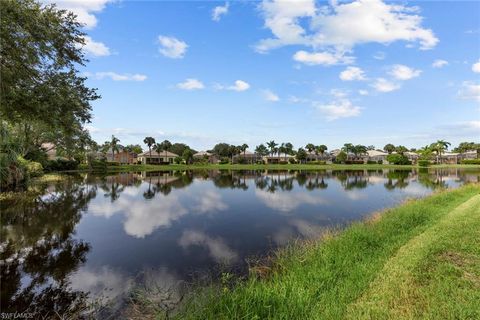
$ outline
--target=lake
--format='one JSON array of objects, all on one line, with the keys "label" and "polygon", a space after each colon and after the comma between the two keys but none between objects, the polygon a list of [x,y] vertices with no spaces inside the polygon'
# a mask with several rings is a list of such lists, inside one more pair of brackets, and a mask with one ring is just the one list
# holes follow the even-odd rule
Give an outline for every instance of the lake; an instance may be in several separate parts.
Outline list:
[{"label": "lake", "polygon": [[195,171],[125,173],[103,176],[89,174],[69,175],[57,181],[32,184],[21,197],[5,198],[1,201],[1,298],[2,312],[25,310],[42,314],[54,310],[63,315],[85,307],[85,301],[94,306],[99,317],[121,311],[133,291],[140,290],[149,299],[163,308],[172,308],[188,288],[188,284],[207,279],[214,281],[225,272],[246,274],[249,265],[294,240],[315,238],[328,228],[343,227],[353,221],[360,220],[373,212],[399,204],[407,198],[424,197],[439,188],[455,188],[466,182],[480,182],[480,169],[426,169],[420,170],[284,171]]}]

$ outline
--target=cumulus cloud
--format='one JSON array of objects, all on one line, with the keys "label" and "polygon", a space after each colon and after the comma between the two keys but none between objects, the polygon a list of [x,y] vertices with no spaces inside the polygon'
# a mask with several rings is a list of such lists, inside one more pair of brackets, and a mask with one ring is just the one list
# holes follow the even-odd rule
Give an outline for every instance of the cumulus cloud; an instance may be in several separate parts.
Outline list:
[{"label": "cumulus cloud", "polygon": [[217,84],[213,87],[218,90],[231,90],[239,92],[248,90],[250,88],[250,84],[242,80],[236,80],[233,85],[227,85]]},{"label": "cumulus cloud", "polygon": [[421,74],[422,70],[417,70],[404,65],[403,65],[398,64],[393,66],[390,72],[390,76],[391,74],[395,79],[400,80],[408,80],[417,77]]},{"label": "cumulus cloud", "polygon": [[85,43],[82,48],[82,49],[85,53],[85,54],[98,57],[103,56],[108,56],[111,54],[110,50],[104,43],[95,41],[89,36],[84,36],[84,39]]},{"label": "cumulus cloud", "polygon": [[458,96],[462,99],[469,100],[473,100],[479,102],[480,102],[480,84],[469,82],[467,81],[462,83],[462,86],[458,93]]},{"label": "cumulus cloud", "polygon": [[324,65],[328,66],[330,65],[345,64],[349,64],[354,62],[354,57],[348,56],[342,55],[344,54],[325,52],[309,52],[302,50],[296,52],[293,56],[293,58],[295,61],[303,63],[307,65]]},{"label": "cumulus cloud", "polygon": [[[438,41],[432,30],[422,27],[422,18],[418,13],[418,8],[395,3],[387,4],[380,0],[360,0],[343,3],[335,1],[330,1],[329,5],[317,7],[314,0],[293,1],[273,0],[264,0],[259,7],[264,18],[264,26],[272,32],[274,37],[260,40],[254,48],[259,52],[265,52],[278,47],[289,45],[302,45],[310,47],[315,50],[314,54],[325,49],[336,52],[338,56],[342,56],[351,51],[358,44],[374,42],[383,44],[387,44],[397,41],[418,42],[422,50],[434,48]],[[341,59],[336,60],[343,63]]]},{"label": "cumulus cloud", "polygon": [[[91,76],[95,78],[100,80],[102,79],[109,78],[114,81],[143,81],[147,79],[147,76],[142,74],[117,74],[119,73],[108,71],[110,72],[97,72]],[[89,75],[88,73],[87,76]]]},{"label": "cumulus cloud", "polygon": [[278,102],[280,100],[279,96],[270,90],[266,89],[268,90],[263,90],[263,95],[265,100],[272,102]]},{"label": "cumulus cloud", "polygon": [[216,262],[221,263],[225,263],[229,264],[234,262],[238,260],[238,254],[230,248],[225,243],[223,239],[219,238],[214,238],[209,236],[203,232],[195,230],[185,230],[182,235],[178,242],[181,247],[185,249],[191,246],[201,246],[207,249],[210,255]]},{"label": "cumulus cloud", "polygon": [[362,80],[366,80],[364,73],[364,72],[361,68],[357,67],[348,67],[343,71],[341,72],[339,76],[341,80],[346,81],[352,81],[357,80],[361,81]]},{"label": "cumulus cloud", "polygon": [[188,78],[183,82],[177,84],[176,87],[183,90],[198,90],[203,89],[205,88],[204,84],[200,81],[196,79],[192,78]]},{"label": "cumulus cloud", "polygon": [[212,20],[215,21],[220,21],[222,15],[226,15],[228,12],[229,8],[229,4],[227,1],[224,6],[216,6],[212,11]]},{"label": "cumulus cloud", "polygon": [[361,108],[353,105],[351,101],[347,99],[342,99],[326,104],[315,103],[314,107],[322,113],[328,121],[336,120],[342,118],[346,118],[359,116],[361,112]]},{"label": "cumulus cloud", "polygon": [[363,96],[365,96],[369,94],[369,92],[367,90],[361,89],[357,91],[359,92],[358,93]]},{"label": "cumulus cloud", "polygon": [[185,42],[174,37],[160,35],[158,38],[158,42],[160,46],[159,48],[159,52],[166,57],[175,59],[179,59],[184,57],[188,46]]},{"label": "cumulus cloud", "polygon": [[480,60],[479,58],[478,62],[474,63],[472,66],[472,71],[476,73],[480,73]]},{"label": "cumulus cloud", "polygon": [[289,213],[298,207],[303,204],[316,205],[322,204],[326,204],[327,200],[321,197],[302,192],[281,192],[281,191],[273,193],[259,189],[255,189],[255,196],[267,206],[271,208],[285,213]]},{"label": "cumulus cloud", "polygon": [[400,88],[400,85],[383,78],[377,78],[373,84],[372,83],[372,87],[376,90],[380,92],[389,92],[397,90]]},{"label": "cumulus cloud", "polygon": [[435,68],[441,68],[448,65],[448,61],[440,59],[435,60],[432,64],[432,67]]},{"label": "cumulus cloud", "polygon": [[109,2],[113,2],[115,0],[42,0],[43,3],[48,4],[55,4],[58,8],[67,10],[73,12],[77,17],[77,21],[82,24],[83,24],[86,29],[92,29],[97,26],[98,20],[94,14],[101,12]]}]

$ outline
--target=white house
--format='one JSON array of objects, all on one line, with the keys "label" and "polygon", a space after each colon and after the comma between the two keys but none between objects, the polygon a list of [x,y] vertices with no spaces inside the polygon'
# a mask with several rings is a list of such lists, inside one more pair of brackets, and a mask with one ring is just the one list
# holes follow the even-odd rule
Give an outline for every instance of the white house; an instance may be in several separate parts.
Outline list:
[{"label": "white house", "polygon": [[137,156],[137,161],[141,162],[143,164],[170,164],[174,163],[174,159],[179,156],[178,155],[168,151],[163,151],[159,153],[153,151],[151,152],[147,151],[142,153]]}]

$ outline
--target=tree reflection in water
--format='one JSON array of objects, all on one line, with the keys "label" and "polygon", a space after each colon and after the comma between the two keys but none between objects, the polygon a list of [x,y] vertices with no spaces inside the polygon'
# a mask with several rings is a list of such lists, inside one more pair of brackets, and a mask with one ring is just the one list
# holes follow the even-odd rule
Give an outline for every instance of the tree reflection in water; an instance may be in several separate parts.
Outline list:
[{"label": "tree reflection in water", "polygon": [[72,234],[90,200],[96,196],[96,187],[79,184],[77,179],[72,177],[57,183],[47,198],[39,195],[45,191],[46,185],[36,191],[33,196],[31,192],[20,194],[11,198],[2,200],[0,204],[2,209],[1,222],[1,250],[0,254],[1,272],[1,296],[2,312],[26,312],[33,313],[37,317],[51,318],[59,315],[72,317],[86,308],[86,293],[71,290],[67,281],[68,275],[76,270],[86,259],[86,255],[90,248],[84,241],[72,239]]}]

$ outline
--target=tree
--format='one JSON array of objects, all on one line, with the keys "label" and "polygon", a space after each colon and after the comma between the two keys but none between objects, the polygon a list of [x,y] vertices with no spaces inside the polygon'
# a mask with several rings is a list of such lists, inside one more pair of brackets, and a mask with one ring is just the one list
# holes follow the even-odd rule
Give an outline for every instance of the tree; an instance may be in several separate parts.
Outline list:
[{"label": "tree", "polygon": [[112,136],[110,142],[110,144],[109,144],[112,151],[113,161],[115,158],[114,159],[115,153],[116,150],[118,155],[120,147],[117,143],[121,141],[113,135]]},{"label": "tree", "polygon": [[292,143],[288,142],[284,144],[284,146],[287,154],[292,155],[293,153],[293,148],[294,148]]},{"label": "tree", "polygon": [[267,145],[270,150],[271,156],[272,154],[272,157],[275,152],[276,147],[278,144],[273,140],[269,142],[267,142]]},{"label": "tree", "polygon": [[186,164],[190,164],[192,162],[193,158],[193,152],[190,148],[186,148],[183,152],[182,154],[182,158],[185,160]]},{"label": "tree", "polygon": [[24,149],[21,153],[26,154],[33,148],[37,148],[44,142],[53,142],[57,148],[64,148],[67,154],[89,135],[83,126],[91,120],[91,102],[100,98],[95,89],[88,88],[85,84],[86,78],[80,75],[77,66],[84,66],[86,62],[82,49],[85,44],[85,35],[81,30],[81,26],[72,12],[58,9],[53,5],[43,5],[32,0],[4,0],[2,4],[0,39],[0,65],[1,91],[0,118],[15,126],[15,135],[22,136]]},{"label": "tree", "polygon": [[263,144],[258,145],[255,149],[255,152],[258,154],[263,157],[264,156],[268,155],[269,153],[268,148]]},{"label": "tree", "polygon": [[352,152],[356,155],[355,156],[357,159],[358,155],[362,155],[366,153],[367,151],[367,147],[363,145],[356,145],[352,148]]},{"label": "tree", "polygon": [[403,155],[404,153],[408,151],[408,149],[404,146],[400,145],[396,147],[395,150],[397,153]]},{"label": "tree", "polygon": [[149,155],[151,159],[151,154],[152,146],[155,145],[156,142],[154,138],[152,137],[145,137],[144,141],[143,139],[144,144],[146,144],[148,146],[149,150]]},{"label": "tree", "polygon": [[139,154],[143,152],[142,147],[138,144],[130,144],[126,146],[125,145],[124,149],[129,152],[133,152],[134,153]]},{"label": "tree", "polygon": [[388,153],[391,154],[394,150],[395,152],[395,146],[392,144],[388,144],[384,146],[383,150]]},{"label": "tree", "polygon": [[367,150],[375,150],[375,146],[373,145],[369,145],[367,148]]},{"label": "tree", "polygon": [[441,163],[441,156],[444,151],[448,149],[448,148],[451,144],[449,142],[442,140],[437,140],[437,142],[433,143],[430,145],[431,149],[435,151],[437,154],[437,163]]},{"label": "tree", "polygon": [[172,146],[171,142],[169,140],[165,140],[161,143],[162,147],[162,148],[165,153],[165,158],[167,158],[167,153],[170,149]]},{"label": "tree", "polygon": [[347,160],[348,158],[348,154],[350,153],[354,153],[355,151],[355,146],[351,143],[345,143],[343,147],[340,149],[343,151],[347,154]]},{"label": "tree", "polygon": [[336,156],[336,162],[341,163],[345,163],[345,162],[348,158],[348,154],[347,156],[346,152],[342,151]]},{"label": "tree", "polygon": [[300,148],[299,148],[296,155],[296,159],[301,163],[303,163],[307,158],[307,154],[305,150],[306,149]]},{"label": "tree", "polygon": [[231,153],[230,154],[231,149],[231,145],[226,143],[217,143],[211,151],[216,155],[220,157],[230,157]]},{"label": "tree", "polygon": [[249,144],[245,144],[244,142],[244,144],[240,146],[240,150],[244,153],[244,159],[245,157],[246,151],[249,146],[247,145]]},{"label": "tree", "polygon": [[310,153],[315,149],[315,145],[311,143],[308,143],[305,147],[308,152]]},{"label": "tree", "polygon": [[316,152],[320,153],[322,156],[322,158],[326,150],[328,150],[328,149],[326,145],[318,145],[320,146],[316,146],[315,151],[316,149]]},{"label": "tree", "polygon": [[181,156],[186,149],[188,149],[192,150],[193,153],[196,153],[196,151],[191,148],[187,145],[183,143],[173,143],[170,149],[170,152],[174,153],[180,156]]}]

